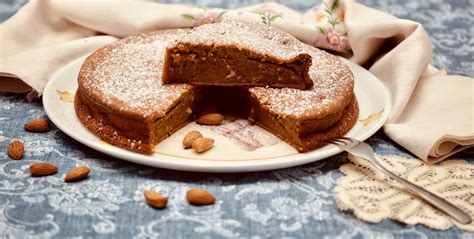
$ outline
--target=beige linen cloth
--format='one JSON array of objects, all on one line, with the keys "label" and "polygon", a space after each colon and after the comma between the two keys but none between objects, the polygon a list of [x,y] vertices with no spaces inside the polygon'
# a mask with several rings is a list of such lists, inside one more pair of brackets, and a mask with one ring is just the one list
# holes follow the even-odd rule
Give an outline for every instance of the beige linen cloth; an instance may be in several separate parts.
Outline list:
[{"label": "beige linen cloth", "polygon": [[69,62],[119,38],[148,31],[160,29],[197,26],[201,24],[216,22],[226,18],[238,18],[263,22],[288,32],[306,43],[337,52],[364,66],[380,79],[391,93],[392,111],[384,129],[389,137],[426,162],[437,162],[461,150],[474,145],[473,114],[473,79],[460,76],[448,76],[446,72],[437,70],[429,65],[432,51],[430,39],[421,25],[415,22],[396,18],[388,14],[351,1],[325,0],[321,6],[302,14],[277,4],[269,3],[231,10],[198,8],[194,6],[174,5],[135,1],[74,1],[32,0],[0,26],[0,77],[0,92],[28,92],[29,99],[41,94],[49,78],[59,69]]}]

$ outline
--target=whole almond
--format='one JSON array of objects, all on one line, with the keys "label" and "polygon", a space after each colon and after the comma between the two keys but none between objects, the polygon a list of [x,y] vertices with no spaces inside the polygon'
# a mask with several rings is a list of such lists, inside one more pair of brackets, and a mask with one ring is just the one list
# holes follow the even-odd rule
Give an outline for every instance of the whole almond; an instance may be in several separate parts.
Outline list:
[{"label": "whole almond", "polygon": [[81,180],[86,178],[90,172],[90,168],[86,166],[80,166],[74,168],[67,173],[64,179],[64,181],[68,182],[72,182]]},{"label": "whole almond", "polygon": [[32,176],[37,176],[35,177],[42,176],[46,176],[54,174],[58,172],[58,167],[53,164],[45,162],[37,162],[31,164],[29,169]]},{"label": "whole almond", "polygon": [[162,209],[166,207],[168,201],[168,197],[164,196],[163,196],[158,192],[148,191],[144,191],[144,196],[146,200],[149,205],[155,208]]},{"label": "whole almond", "polygon": [[199,117],[197,121],[195,121],[199,124],[208,125],[221,125],[224,119],[224,117],[222,114],[216,113],[211,113],[209,114],[205,114]]},{"label": "whole almond", "polygon": [[192,142],[197,139],[200,138],[204,137],[203,136],[199,131],[192,131],[185,135],[185,136],[183,140],[183,144],[184,148],[188,148],[192,147]]},{"label": "whole almond", "polygon": [[50,130],[50,128],[48,120],[39,118],[38,119],[34,119],[29,121],[25,123],[24,128],[26,130],[32,132],[46,132]]},{"label": "whole almond", "polygon": [[210,138],[197,138],[199,139],[195,139],[192,143],[192,148],[198,153],[202,153],[208,150],[212,147],[214,143],[214,139]]},{"label": "whole almond", "polygon": [[17,140],[15,140],[11,142],[8,147],[8,154],[12,159],[17,160],[21,159],[24,153],[24,147],[23,143]]},{"label": "whole almond", "polygon": [[186,194],[186,197],[189,203],[195,205],[207,205],[214,204],[216,199],[215,198],[212,194],[205,190],[200,188],[194,188],[189,190],[188,190]]}]

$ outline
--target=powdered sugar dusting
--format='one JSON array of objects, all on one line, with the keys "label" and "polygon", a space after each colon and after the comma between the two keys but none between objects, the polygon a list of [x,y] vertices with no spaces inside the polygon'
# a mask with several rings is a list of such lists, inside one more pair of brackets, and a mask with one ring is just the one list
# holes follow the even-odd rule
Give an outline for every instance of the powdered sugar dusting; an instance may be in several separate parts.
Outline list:
[{"label": "powdered sugar dusting", "polygon": [[352,99],[354,83],[354,79],[351,71],[346,65],[334,56],[310,46],[306,46],[306,50],[312,57],[312,64],[309,74],[314,83],[312,89],[306,90],[302,90],[290,88],[273,88],[257,87],[249,89],[253,97],[255,97],[261,105],[265,105],[276,114],[301,118],[310,118],[312,119],[323,118],[340,110],[347,106]]},{"label": "powdered sugar dusting", "polygon": [[176,44],[188,43],[194,45],[228,45],[249,49],[257,53],[274,57],[284,61],[291,61],[301,54],[308,54],[305,50],[305,45],[293,36],[276,28],[260,23],[255,23],[232,20],[228,20],[220,23],[202,25],[186,33],[178,40],[172,46]]},{"label": "powdered sugar dusting", "polygon": [[80,72],[80,79],[79,83],[84,90],[84,93],[94,92],[88,96],[99,102],[97,104],[108,106],[116,110],[145,118],[162,117],[169,109],[175,105],[183,93],[193,89],[191,85],[179,84],[162,85],[161,77],[165,51],[167,44],[186,30],[169,30],[150,34],[130,37],[107,46],[94,53],[85,63]]}]

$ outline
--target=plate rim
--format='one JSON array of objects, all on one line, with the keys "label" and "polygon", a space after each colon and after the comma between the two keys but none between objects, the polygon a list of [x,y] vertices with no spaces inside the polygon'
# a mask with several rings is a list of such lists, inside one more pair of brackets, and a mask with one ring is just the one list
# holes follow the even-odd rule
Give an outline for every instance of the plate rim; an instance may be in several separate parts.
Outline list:
[{"label": "plate rim", "polygon": [[[81,61],[85,61],[86,55],[73,60],[57,71],[51,76],[45,87],[43,93],[42,102],[46,113],[51,121],[65,134],[82,144],[88,147],[119,159],[143,165],[174,170],[213,173],[253,172],[278,169],[292,167],[322,160],[335,155],[343,151],[336,146],[330,145],[308,152],[276,157],[271,159],[262,159],[222,161],[216,161],[209,159],[190,159],[183,162],[180,160],[158,160],[162,158],[175,159],[180,157],[157,153],[152,156],[137,153],[125,150],[115,146],[99,143],[86,138],[66,127],[60,120],[56,118],[52,110],[52,106],[48,100],[57,91],[54,88],[55,82],[59,80],[62,73],[73,67]],[[373,74],[359,65],[341,57],[337,57],[349,66],[357,68],[372,76],[377,87],[381,89],[385,103],[381,117],[374,122],[360,133],[357,138],[362,141],[366,140],[378,131],[386,122],[391,111],[391,98],[390,93],[382,82]],[[315,151],[319,151],[319,154],[313,155]],[[151,161],[149,157],[154,157]],[[190,164],[189,162],[195,162]]]}]

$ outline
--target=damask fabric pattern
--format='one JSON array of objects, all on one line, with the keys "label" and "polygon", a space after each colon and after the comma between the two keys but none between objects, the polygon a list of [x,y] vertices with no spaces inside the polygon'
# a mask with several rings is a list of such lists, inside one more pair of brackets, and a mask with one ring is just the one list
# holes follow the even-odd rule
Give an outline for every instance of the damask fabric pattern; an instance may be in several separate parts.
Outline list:
[{"label": "damask fabric pattern", "polygon": [[[73,237],[138,238],[160,237],[165,238],[219,238],[231,236],[262,238],[278,238],[283,237],[312,238],[316,235],[333,238],[474,238],[474,234],[454,228],[444,231],[435,231],[423,226],[407,226],[388,220],[373,224],[358,220],[352,214],[339,212],[335,205],[334,194],[335,183],[343,174],[337,169],[348,160],[344,153],[319,162],[287,169],[263,172],[239,174],[216,174],[186,173],[145,167],[118,160],[97,152],[78,143],[54,127],[47,134],[36,134],[25,132],[22,128],[26,120],[45,116],[40,100],[28,104],[22,95],[0,94],[0,181],[0,237],[23,238]],[[399,17],[421,22],[432,37],[434,49],[433,65],[452,73],[473,76],[472,59],[473,55],[472,30],[474,23],[473,2],[468,0],[444,1],[429,1],[391,0],[387,1],[365,0],[364,4],[386,11]],[[190,207],[183,197],[187,189],[195,186],[204,187],[217,196],[217,202],[214,206]],[[406,151],[398,148],[380,132],[368,140],[379,155],[395,155],[412,158]],[[40,160],[56,163],[61,170],[57,175],[43,178],[33,178],[28,175],[28,164]],[[142,193],[144,189],[155,189],[170,197],[167,209],[160,211],[149,208],[144,202]],[[93,170],[88,180],[66,185],[61,178],[67,170],[78,165],[89,165]],[[24,142],[27,150],[23,159],[19,161],[10,160],[6,153],[7,144],[15,138]],[[258,3],[261,0],[221,1],[199,1],[198,4],[226,8]],[[0,18],[4,20],[22,5],[23,0],[7,0],[0,3]],[[280,2],[301,11],[320,4],[304,0],[287,1]],[[474,149],[455,155],[452,159],[461,159],[474,164]],[[176,3],[181,1],[173,0],[168,2]]]}]

